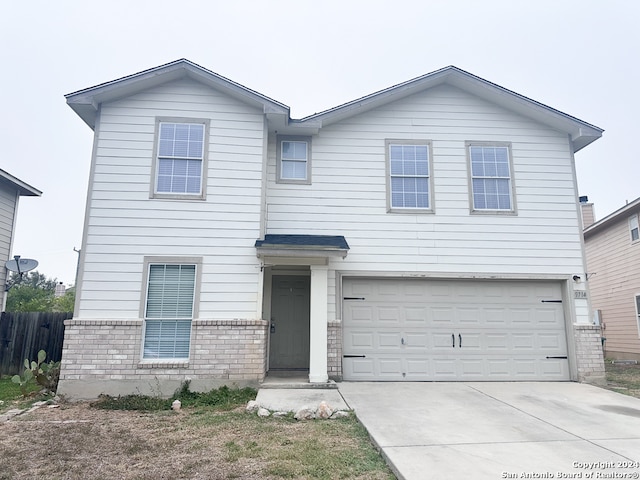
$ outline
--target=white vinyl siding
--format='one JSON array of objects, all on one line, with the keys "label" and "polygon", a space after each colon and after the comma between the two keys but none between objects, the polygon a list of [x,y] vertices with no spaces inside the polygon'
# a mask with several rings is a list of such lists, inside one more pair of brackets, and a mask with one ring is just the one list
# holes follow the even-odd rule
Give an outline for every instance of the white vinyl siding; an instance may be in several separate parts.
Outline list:
[{"label": "white vinyl siding", "polygon": [[[302,195],[295,186],[279,183],[276,176],[277,143],[273,139],[269,145],[267,204],[267,234],[305,234],[344,235],[351,248],[347,257],[334,264],[342,271],[400,272],[404,275],[429,273],[494,275],[498,274],[539,275],[571,275],[584,271],[571,148],[566,135],[450,86],[443,85],[322,128],[321,134],[313,138],[313,187]],[[516,178],[517,215],[470,215],[470,182],[467,141],[481,141],[498,145],[509,144],[512,155],[512,180]],[[408,210],[401,215],[389,215],[389,177],[385,144],[386,139],[401,139],[430,144],[431,202],[436,214],[428,215]],[[339,311],[329,305],[329,320],[340,320]]]},{"label": "white vinyl siding", "polygon": [[388,147],[391,197],[391,209],[430,209],[429,168],[429,145],[418,145],[389,143]]},{"label": "white vinyl siding", "polygon": [[511,192],[512,188],[511,181],[509,154],[508,148],[503,146],[489,146],[469,145],[469,152],[471,175],[471,182],[473,205],[473,210],[512,210]]},{"label": "white vinyl siding", "polygon": [[[0,285],[4,287],[8,272],[3,265],[8,260],[11,253],[12,239],[14,224],[15,213],[18,202],[18,196],[14,188],[6,188],[4,184],[0,182],[0,261],[2,265],[0,269]],[[0,295],[0,304],[2,301],[2,295]]]},{"label": "white vinyl siding", "polygon": [[631,239],[631,241],[636,241],[640,239],[639,228],[638,218],[637,214],[632,215],[634,216],[629,217],[629,227]]},{"label": "white vinyl siding", "polygon": [[204,124],[160,122],[159,126],[157,178],[156,193],[170,193],[200,195],[202,191],[202,180],[204,153]]},{"label": "white vinyl siding", "polygon": [[[262,111],[194,81],[185,79],[160,86],[115,102],[103,104],[101,108],[88,208],[79,305],[76,316],[83,319],[121,319],[142,318],[141,305],[145,302],[141,291],[144,256],[202,257],[201,281],[202,293],[199,303],[199,316],[209,319],[257,318],[260,275],[254,244],[260,233],[261,190],[264,153],[264,117]],[[165,122],[174,119],[201,119],[209,122],[209,133],[204,151],[210,166],[204,169],[203,183],[208,189],[206,200],[186,201],[172,193],[160,201],[148,201],[154,182],[153,163],[158,119]]]},{"label": "white vinyl siding", "polygon": [[143,354],[144,359],[185,359],[189,357],[191,322],[193,315],[196,277],[196,265],[181,265],[149,264],[146,307],[145,312],[145,330]]}]

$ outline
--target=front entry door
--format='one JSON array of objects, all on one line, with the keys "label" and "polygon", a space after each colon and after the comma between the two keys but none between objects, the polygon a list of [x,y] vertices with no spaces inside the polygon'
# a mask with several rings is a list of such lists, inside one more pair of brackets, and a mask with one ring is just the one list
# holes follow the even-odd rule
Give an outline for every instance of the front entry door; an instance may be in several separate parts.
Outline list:
[{"label": "front entry door", "polygon": [[309,369],[310,315],[310,276],[285,276],[273,275],[272,281],[271,331],[270,336],[270,351],[269,366],[270,370],[305,369]]}]

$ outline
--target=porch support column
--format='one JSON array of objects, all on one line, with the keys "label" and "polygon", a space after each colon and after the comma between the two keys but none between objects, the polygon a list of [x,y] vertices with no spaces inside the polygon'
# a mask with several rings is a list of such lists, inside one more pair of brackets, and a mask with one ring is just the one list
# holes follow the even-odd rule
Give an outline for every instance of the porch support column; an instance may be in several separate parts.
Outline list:
[{"label": "porch support column", "polygon": [[327,320],[328,298],[328,266],[320,266],[310,265],[310,271],[311,275],[310,284],[310,355],[309,383],[324,383],[328,381],[327,346],[327,335],[328,327]]}]

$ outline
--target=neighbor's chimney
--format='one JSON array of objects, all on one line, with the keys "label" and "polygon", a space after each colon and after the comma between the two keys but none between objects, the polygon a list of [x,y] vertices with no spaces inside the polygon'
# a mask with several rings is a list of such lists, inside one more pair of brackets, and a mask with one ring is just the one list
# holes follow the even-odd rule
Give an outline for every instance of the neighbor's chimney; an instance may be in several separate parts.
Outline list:
[{"label": "neighbor's chimney", "polygon": [[56,286],[54,295],[56,298],[59,297],[64,296],[66,292],[66,289],[63,283],[64,282],[59,282]]},{"label": "neighbor's chimney", "polygon": [[580,196],[579,198],[581,209],[583,228],[584,229],[595,223],[595,219],[594,208],[593,203],[589,203],[587,196]]}]

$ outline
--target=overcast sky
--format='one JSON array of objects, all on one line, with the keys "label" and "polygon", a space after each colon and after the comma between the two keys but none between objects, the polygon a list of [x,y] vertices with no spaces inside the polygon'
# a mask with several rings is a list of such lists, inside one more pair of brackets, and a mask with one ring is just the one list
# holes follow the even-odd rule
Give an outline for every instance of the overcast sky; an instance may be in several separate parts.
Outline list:
[{"label": "overcast sky", "polygon": [[640,195],[640,169],[631,119],[640,111],[640,2],[632,0],[471,0],[429,0],[215,1],[163,0],[55,1],[4,1],[0,7],[0,103],[3,114],[0,120],[0,168],[44,192],[42,198],[22,197],[19,209],[14,254],[40,261],[39,271],[71,285],[74,281],[77,255],[72,249],[80,249],[93,133],[67,105],[62,95],[184,57],[291,107],[292,118],[301,118],[451,64],[606,130],[603,137],[576,155],[579,191],[595,203],[596,218],[602,218]]}]

